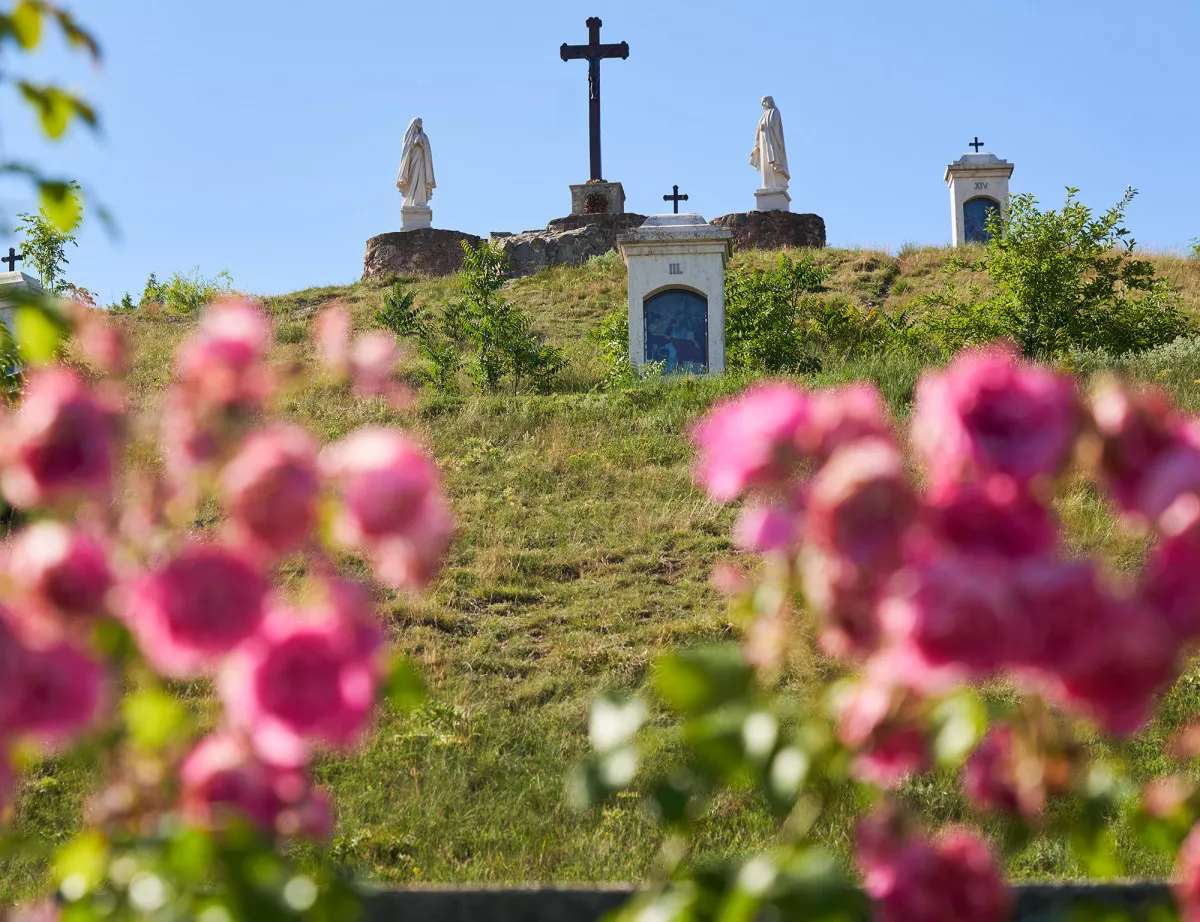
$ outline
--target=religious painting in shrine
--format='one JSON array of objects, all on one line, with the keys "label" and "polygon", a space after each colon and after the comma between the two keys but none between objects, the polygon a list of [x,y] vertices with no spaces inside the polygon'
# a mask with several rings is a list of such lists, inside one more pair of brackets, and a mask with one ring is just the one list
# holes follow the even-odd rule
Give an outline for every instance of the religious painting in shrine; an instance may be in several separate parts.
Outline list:
[{"label": "religious painting in shrine", "polygon": [[983,197],[978,197],[969,200],[963,204],[964,220],[964,235],[967,242],[986,243],[990,237],[986,228],[987,222],[992,214],[999,211],[999,205],[994,199]]},{"label": "religious painting in shrine", "polygon": [[648,298],[644,303],[645,333],[645,361],[664,363],[666,372],[705,373],[708,367],[708,336],[707,299],[687,290],[670,289]]}]

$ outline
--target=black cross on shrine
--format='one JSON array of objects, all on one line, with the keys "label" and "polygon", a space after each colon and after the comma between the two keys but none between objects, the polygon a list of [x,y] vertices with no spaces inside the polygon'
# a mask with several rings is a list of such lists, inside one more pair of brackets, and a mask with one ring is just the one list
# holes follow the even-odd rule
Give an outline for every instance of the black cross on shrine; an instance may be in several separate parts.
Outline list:
[{"label": "black cross on shrine", "polygon": [[9,272],[15,271],[15,266],[16,262],[24,259],[23,254],[17,254],[14,248],[10,247],[8,256],[4,257],[0,257],[0,263],[7,263]]},{"label": "black cross on shrine", "polygon": [[589,104],[591,180],[602,182],[600,131],[600,61],[607,58],[627,59],[629,55],[628,43],[601,45],[599,38],[602,21],[599,17],[591,17],[585,21],[589,31],[589,43],[585,45],[570,45],[563,43],[560,48],[560,55],[563,61],[574,59],[586,59],[589,63]]},{"label": "black cross on shrine", "polygon": [[979,148],[983,146],[984,142],[979,141],[978,137],[976,135],[973,141],[967,145],[973,147],[976,153],[979,153]]},{"label": "black cross on shrine", "polygon": [[688,201],[688,194],[679,195],[679,187],[677,184],[673,186],[673,194],[663,196],[664,201],[672,201],[674,206],[674,213],[679,214],[679,201]]}]

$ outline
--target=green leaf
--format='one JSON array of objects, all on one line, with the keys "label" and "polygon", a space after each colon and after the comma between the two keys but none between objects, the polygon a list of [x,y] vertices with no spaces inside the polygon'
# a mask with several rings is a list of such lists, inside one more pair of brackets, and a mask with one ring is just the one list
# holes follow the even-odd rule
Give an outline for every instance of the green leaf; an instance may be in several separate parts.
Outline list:
[{"label": "green leaf", "polygon": [[606,695],[593,703],[589,718],[589,738],[593,748],[602,753],[627,745],[631,741],[643,724],[648,713],[645,703],[638,699],[623,701]]},{"label": "green leaf", "polygon": [[751,686],[752,670],[739,649],[731,644],[697,648],[668,655],[658,662],[654,676],[655,689],[666,704],[685,714],[695,714],[729,702],[745,695]]},{"label": "green leaf", "polygon": [[71,183],[59,181],[40,181],[39,185],[40,203],[47,216],[60,230],[67,232],[76,228],[80,222],[82,211],[82,201],[76,187]]},{"label": "green leaf", "polygon": [[410,712],[420,707],[428,699],[428,689],[418,666],[408,658],[398,657],[393,661],[382,695],[396,709],[403,712]]},{"label": "green leaf", "polygon": [[37,366],[48,364],[57,357],[59,347],[66,333],[66,326],[63,319],[44,306],[28,303],[17,306],[14,310],[15,337],[22,356],[29,364]]},{"label": "green leaf", "polygon": [[29,0],[23,0],[16,5],[11,14],[11,22],[13,31],[20,45],[26,50],[30,50],[36,47],[40,41],[42,24],[42,12],[39,5]]},{"label": "green leaf", "polygon": [[934,753],[939,764],[948,767],[959,767],[978,744],[987,730],[988,722],[986,706],[972,690],[965,689],[940,703],[934,711],[933,718],[936,729],[934,740]]},{"label": "green leaf", "polygon": [[186,739],[189,734],[191,721],[186,707],[167,692],[156,688],[146,688],[133,693],[122,701],[120,711],[131,738],[138,747],[147,751],[158,751],[179,740]]},{"label": "green leaf", "polygon": [[101,883],[106,875],[109,853],[109,846],[105,838],[99,832],[84,832],[59,850],[52,861],[54,879],[64,897],[71,902],[79,900]]}]

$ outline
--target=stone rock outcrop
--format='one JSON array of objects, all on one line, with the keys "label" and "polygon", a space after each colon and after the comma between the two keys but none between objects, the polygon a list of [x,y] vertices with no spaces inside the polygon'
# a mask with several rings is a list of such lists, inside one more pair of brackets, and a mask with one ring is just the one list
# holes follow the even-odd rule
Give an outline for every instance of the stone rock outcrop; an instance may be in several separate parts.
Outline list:
[{"label": "stone rock outcrop", "polygon": [[424,228],[378,235],[367,240],[362,280],[384,280],[390,277],[409,275],[437,276],[453,274],[461,268],[463,255],[460,243],[465,240],[472,246],[478,246],[481,238],[464,232],[431,228]]},{"label": "stone rock outcrop", "polygon": [[780,249],[788,247],[809,247],[822,248],[826,246],[826,231],[823,219],[817,214],[801,214],[779,211],[753,211],[744,213],[733,213],[713,219],[710,224],[730,230],[733,234],[735,248],[762,249]]},{"label": "stone rock outcrop", "polygon": [[615,248],[618,234],[639,227],[646,220],[644,215],[624,213],[620,214],[602,214],[574,215],[551,220],[546,229],[529,231],[505,236],[494,235],[492,239],[508,256],[511,274],[515,277],[532,275],[543,268],[560,265],[580,266],[593,256],[599,256]]}]

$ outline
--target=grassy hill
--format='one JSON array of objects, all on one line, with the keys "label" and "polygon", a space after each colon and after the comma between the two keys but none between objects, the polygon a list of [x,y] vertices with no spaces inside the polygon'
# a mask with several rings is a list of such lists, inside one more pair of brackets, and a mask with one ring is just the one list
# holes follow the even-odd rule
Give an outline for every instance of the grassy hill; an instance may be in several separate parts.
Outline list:
[{"label": "grassy hill", "polygon": [[[395,640],[423,664],[434,690],[433,703],[413,718],[386,713],[371,740],[353,758],[325,761],[318,774],[335,791],[340,818],[333,854],[358,872],[385,882],[451,881],[625,880],[651,873],[658,835],[634,799],[585,817],[572,814],[563,801],[564,774],[584,750],[587,702],[605,688],[637,689],[658,652],[678,644],[730,635],[724,604],[707,580],[713,563],[730,552],[731,513],[708,502],[689,482],[688,426],[717,396],[745,385],[729,379],[661,381],[610,393],[597,387],[604,375],[587,335],[609,309],[624,303],[624,270],[611,265],[552,270],[512,284],[511,297],[534,314],[537,326],[566,351],[570,364],[559,392],[544,396],[422,395],[416,415],[394,415],[379,402],[356,400],[346,390],[305,379],[287,400],[287,412],[329,441],[367,422],[387,422],[417,430],[443,468],[460,531],[444,572],[426,598],[379,596]],[[946,250],[923,249],[892,255],[827,249],[815,255],[831,267],[829,294],[893,310],[938,285]],[[37,837],[63,838],[75,828],[90,766],[70,759],[49,763],[22,791],[17,828]],[[278,355],[309,368],[308,321],[325,302],[343,298],[364,328],[382,301],[380,286],[360,284],[267,298],[277,323]],[[136,344],[136,399],[152,401],[170,376],[170,352],[192,324],[167,317],[135,316],[128,321]],[[1079,548],[1098,548],[1120,564],[1137,560],[1142,547],[1120,535],[1097,497],[1082,485],[1062,498],[1061,509]],[[744,797],[732,796],[714,805],[706,824],[705,853],[747,850],[766,841],[772,827],[765,811]],[[830,365],[805,381],[814,386],[865,377],[879,381],[896,415],[906,416],[919,366],[897,358]],[[1161,380],[1194,410],[1200,410],[1200,350],[1131,365],[1131,373]],[[1148,772],[1161,766],[1162,736],[1200,705],[1194,682],[1183,680],[1155,726],[1138,743]],[[1161,256],[1157,266],[1182,292],[1188,312],[1200,317],[1200,261]],[[1077,874],[1053,844],[1035,842],[1012,870],[1020,876]],[[959,808],[951,778],[912,793],[934,814],[950,816]],[[0,904],[37,886],[39,868],[15,864],[0,876]],[[416,281],[417,300],[433,305],[453,296],[453,280]],[[752,252],[736,257],[743,264],[768,264],[777,254]],[[845,845],[846,828],[829,828],[832,844]]]}]

